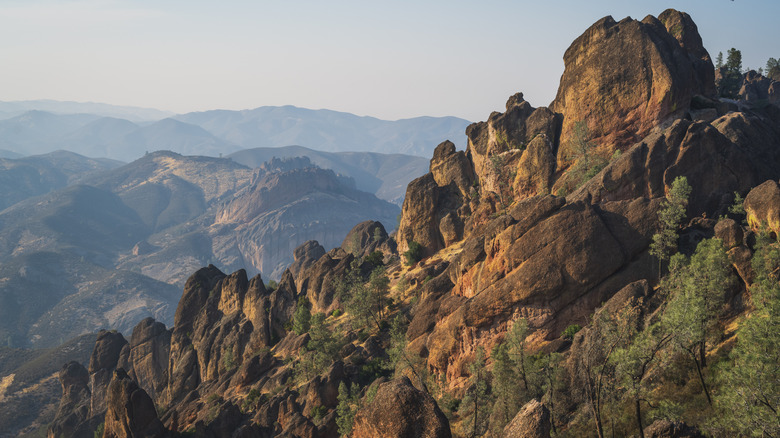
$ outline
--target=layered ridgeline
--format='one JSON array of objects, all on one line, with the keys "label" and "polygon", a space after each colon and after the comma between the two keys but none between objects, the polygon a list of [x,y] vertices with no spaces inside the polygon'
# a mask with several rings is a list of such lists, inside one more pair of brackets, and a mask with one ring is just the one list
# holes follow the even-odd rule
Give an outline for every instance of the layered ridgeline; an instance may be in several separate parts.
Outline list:
[{"label": "layered ridgeline", "polygon": [[61,149],[92,157],[103,157],[128,162],[141,158],[147,151],[168,150],[187,155],[221,156],[244,149],[302,145],[319,151],[334,152],[357,151],[383,153],[392,152],[429,158],[438,139],[451,138],[461,146],[465,145],[464,128],[470,122],[454,117],[421,117],[392,121],[327,110],[312,110],[290,106],[278,107],[262,107],[251,110],[235,111],[219,110],[179,115],[170,117],[159,111],[109,106],[46,101],[36,102],[0,103],[0,156],[43,154]]},{"label": "layered ridgeline", "polygon": [[212,266],[198,270],[187,281],[171,329],[149,319],[136,326],[130,339],[102,331],[88,368],[73,361],[61,370],[64,397],[49,436],[193,436],[405,437],[492,436],[699,436],[702,430],[718,437],[777,430],[778,327],[777,235],[780,198],[780,106],[717,99],[714,68],[689,15],[668,9],[657,18],[613,20],[610,16],[594,24],[568,48],[558,96],[549,108],[534,108],[518,94],[509,98],[505,110],[467,128],[468,148],[464,153],[445,141],[436,148],[427,174],[409,183],[398,231],[391,238],[379,222],[361,222],[331,252],[312,241],[294,250],[296,259],[273,288],[242,270],[227,275]]},{"label": "layered ridgeline", "polygon": [[394,224],[399,207],[356,189],[354,181],[313,165],[305,158],[272,161],[254,170],[227,159],[184,156],[169,152],[158,152],[108,172],[94,173],[102,162],[60,152],[76,164],[46,156],[4,161],[5,170],[0,172],[12,194],[23,197],[67,184],[79,170],[77,183],[17,202],[0,213],[0,338],[4,347],[53,347],[75,336],[103,328],[113,328],[129,334],[137,322],[148,316],[172,324],[175,307],[188,275],[209,262],[230,270],[244,268],[252,274],[262,272],[266,278],[279,278],[285,267],[294,261],[293,250],[305,241],[316,239],[329,248],[339,245],[354,222],[372,219]]}]

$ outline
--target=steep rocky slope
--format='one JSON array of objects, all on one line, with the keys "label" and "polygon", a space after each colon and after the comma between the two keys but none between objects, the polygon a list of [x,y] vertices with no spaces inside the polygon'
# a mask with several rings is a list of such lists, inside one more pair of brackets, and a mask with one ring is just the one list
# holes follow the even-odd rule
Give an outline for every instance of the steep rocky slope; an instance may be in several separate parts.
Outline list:
[{"label": "steep rocky slope", "polygon": [[[64,401],[50,435],[76,415],[85,431],[105,420],[105,436],[132,436],[130,431],[149,430],[172,436],[336,436],[351,431],[352,436],[552,436],[605,436],[605,428],[617,436],[698,436],[700,427],[717,436],[729,436],[738,426],[719,424],[707,387],[712,372],[704,362],[725,361],[753,301],[749,287],[758,281],[750,261],[760,248],[757,228],[764,222],[776,235],[780,210],[780,107],[715,99],[712,67],[691,18],[669,9],[656,18],[615,21],[608,16],[589,29],[568,49],[559,97],[550,108],[533,108],[519,93],[509,98],[506,112],[467,127],[469,145],[465,153],[446,140],[435,149],[427,174],[409,183],[398,232],[391,238],[380,223],[366,221],[352,228],[339,247],[326,252],[317,242],[307,242],[294,250],[295,259],[274,289],[240,269],[229,276],[212,266],[199,269],[187,281],[170,330],[148,319],[136,327],[130,341],[106,331],[99,336],[89,370],[70,370],[75,394],[88,373],[93,392]],[[657,287],[663,268],[649,249],[677,177],[687,177],[692,191],[674,241],[681,254],[691,254],[702,239],[716,235],[731,257],[723,262],[735,281],[722,283],[724,307],[716,309],[714,338],[688,347],[697,371],[681,371],[687,352],[665,351],[663,364],[651,363],[656,355],[627,360],[643,373],[627,381],[611,382],[627,399],[600,399],[601,378],[613,367],[608,353],[633,332],[649,336],[671,304],[670,291]],[[522,380],[501,394],[501,344],[509,341],[522,344]],[[604,67],[600,89],[579,88],[580,66]],[[269,201],[259,192],[251,204],[226,205],[222,218],[252,216],[253,208]],[[602,166],[581,166],[593,148],[604,151]],[[616,341],[602,334],[603,324],[616,324]],[[485,414],[487,400],[499,407]],[[383,287],[393,287],[389,297],[382,298]],[[362,306],[355,306],[354,297],[366,297]],[[611,425],[596,421],[609,414]],[[365,307],[376,311],[365,317]]]}]

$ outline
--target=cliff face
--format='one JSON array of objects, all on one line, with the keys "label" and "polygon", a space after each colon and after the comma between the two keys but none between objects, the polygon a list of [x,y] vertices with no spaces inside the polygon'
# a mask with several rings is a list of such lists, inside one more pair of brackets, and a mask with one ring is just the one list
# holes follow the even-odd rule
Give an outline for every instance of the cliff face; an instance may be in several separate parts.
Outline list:
[{"label": "cliff face", "polygon": [[570,161],[575,124],[582,121],[587,125],[590,139],[610,153],[616,149],[624,149],[644,137],[655,127],[667,119],[685,116],[695,95],[715,97],[713,64],[702,43],[695,24],[687,14],[668,9],[657,18],[649,16],[640,21],[629,18],[617,22],[611,17],[606,17],[596,23],[575,40],[564,55],[565,70],[555,99],[549,108],[563,115],[563,121],[558,162],[563,165]]}]

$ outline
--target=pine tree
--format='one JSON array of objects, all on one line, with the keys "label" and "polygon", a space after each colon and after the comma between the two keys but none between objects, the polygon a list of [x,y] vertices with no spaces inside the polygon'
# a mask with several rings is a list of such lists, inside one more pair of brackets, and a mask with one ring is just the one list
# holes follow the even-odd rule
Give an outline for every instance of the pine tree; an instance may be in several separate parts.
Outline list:
[{"label": "pine tree", "polygon": [[409,353],[406,349],[407,345],[406,330],[406,321],[403,315],[400,314],[395,317],[391,324],[390,331],[390,346],[386,351],[388,355],[388,368],[396,374],[403,374],[407,372],[411,373],[414,378],[417,382],[421,390],[430,393],[427,386],[426,381],[428,378],[427,369],[423,359],[418,356]]},{"label": "pine tree", "polygon": [[658,258],[659,264],[659,279],[662,269],[663,262],[670,259],[671,255],[676,251],[677,245],[678,231],[682,222],[686,215],[688,200],[691,190],[686,177],[682,176],[677,176],[673,182],[668,195],[661,205],[661,209],[658,214],[659,220],[659,231],[653,236],[653,240],[650,247],[650,254]]},{"label": "pine tree", "polygon": [[717,56],[716,61],[715,68],[718,69],[722,67],[723,65],[723,53],[721,52],[719,52]]},{"label": "pine tree", "polygon": [[780,284],[778,276],[780,265],[780,247],[768,237],[767,233],[761,232],[757,240],[757,249],[752,261],[756,279],[750,289],[754,309],[738,328],[736,344],[722,370],[722,387],[716,399],[723,427],[735,436],[775,437],[780,436]]},{"label": "pine tree", "polygon": [[310,327],[311,315],[309,308],[309,303],[306,296],[300,296],[298,300],[295,313],[293,319],[293,331],[299,335],[308,332]]},{"label": "pine tree", "polygon": [[469,431],[469,437],[475,438],[483,435],[487,429],[488,421],[488,415],[490,403],[490,389],[488,383],[488,374],[485,368],[484,349],[479,346],[476,351],[475,359],[469,366],[469,371],[471,374],[470,385],[462,402],[459,411],[466,419],[465,423]]},{"label": "pine tree", "polygon": [[337,397],[338,403],[336,410],[336,422],[338,429],[339,436],[345,437],[350,435],[353,428],[355,416],[359,407],[359,388],[354,382],[348,387],[343,381],[339,384]]},{"label": "pine tree", "polygon": [[725,293],[732,280],[730,262],[721,241],[717,239],[708,239],[700,242],[689,262],[683,254],[678,254],[673,257],[670,264],[670,274],[663,280],[662,289],[670,296],[661,321],[673,335],[671,344],[691,358],[701,385],[709,404],[713,403],[702,370],[707,366],[706,355],[707,338],[713,333],[725,300]]}]

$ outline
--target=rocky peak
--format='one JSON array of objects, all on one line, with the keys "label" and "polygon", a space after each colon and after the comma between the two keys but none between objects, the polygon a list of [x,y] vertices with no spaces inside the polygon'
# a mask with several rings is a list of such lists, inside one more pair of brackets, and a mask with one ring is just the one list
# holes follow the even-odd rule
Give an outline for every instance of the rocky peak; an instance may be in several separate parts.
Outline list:
[{"label": "rocky peak", "polygon": [[86,368],[78,362],[72,361],[64,365],[59,373],[59,378],[62,388],[62,396],[56,416],[48,430],[48,436],[53,438],[63,436],[82,436],[76,432],[81,424],[89,418],[90,410],[89,404],[91,393],[88,385],[89,374]]},{"label": "rocky peak", "polygon": [[628,18],[617,22],[611,17],[606,17],[594,24],[572,43],[564,55],[565,68],[556,97],[551,106],[552,110],[563,115],[563,120],[558,157],[559,166],[567,165],[572,155],[571,142],[575,141],[575,123],[584,122],[587,126],[587,140],[592,140],[608,154],[615,149],[623,149],[644,137],[656,126],[670,117],[683,117],[690,107],[692,98],[697,95],[715,96],[713,65],[708,54],[703,48],[696,27],[687,15],[669,9],[660,15],[661,21],[650,16],[641,21]]}]

